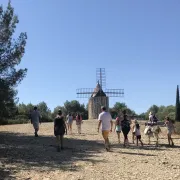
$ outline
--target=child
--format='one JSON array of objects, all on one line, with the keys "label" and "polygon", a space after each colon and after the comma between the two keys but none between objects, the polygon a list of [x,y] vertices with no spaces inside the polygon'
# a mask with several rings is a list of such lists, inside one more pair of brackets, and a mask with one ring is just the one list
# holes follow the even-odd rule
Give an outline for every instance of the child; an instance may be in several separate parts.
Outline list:
[{"label": "child", "polygon": [[116,129],[116,131],[118,138],[118,143],[120,143],[120,139],[121,127],[121,121],[119,117],[117,117],[115,123],[115,127],[114,132]]},{"label": "child", "polygon": [[171,136],[174,131],[175,128],[174,127],[172,119],[171,121],[169,117],[166,117],[165,124],[167,128],[167,134],[169,146],[170,146],[170,144],[171,142],[173,147],[174,145],[174,143]]},{"label": "child", "polygon": [[132,142],[134,145],[134,140],[136,135],[135,134],[136,128],[136,124],[138,124],[137,120],[134,120],[132,124],[132,129],[131,127],[132,133]]},{"label": "child", "polygon": [[140,127],[138,123],[135,125],[136,129],[135,132],[137,145],[138,147],[138,141],[140,141],[142,146],[143,146],[143,141],[142,143],[141,136]]}]

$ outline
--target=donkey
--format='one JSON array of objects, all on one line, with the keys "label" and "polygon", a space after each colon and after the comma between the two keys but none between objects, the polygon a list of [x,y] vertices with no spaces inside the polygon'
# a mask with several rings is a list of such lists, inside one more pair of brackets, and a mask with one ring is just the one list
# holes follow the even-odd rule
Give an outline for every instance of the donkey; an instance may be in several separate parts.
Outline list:
[{"label": "donkey", "polygon": [[148,125],[146,126],[145,127],[144,134],[148,136],[149,142],[148,144],[150,144],[150,138],[153,137],[156,139],[156,145],[157,147],[159,143],[158,142],[159,138],[159,134],[161,131],[160,127],[159,126],[159,125],[152,126]]}]

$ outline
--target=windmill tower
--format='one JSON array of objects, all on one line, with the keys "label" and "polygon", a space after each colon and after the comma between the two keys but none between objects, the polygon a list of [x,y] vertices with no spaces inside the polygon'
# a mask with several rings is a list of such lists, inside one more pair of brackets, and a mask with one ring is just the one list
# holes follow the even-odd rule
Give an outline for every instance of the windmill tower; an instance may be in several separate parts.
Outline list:
[{"label": "windmill tower", "polygon": [[88,107],[88,118],[91,119],[97,119],[99,114],[101,111],[101,106],[105,106],[107,109],[108,111],[109,107],[109,97],[123,97],[124,95],[124,90],[122,89],[107,89],[105,88],[106,84],[105,68],[97,68],[96,71],[96,80],[97,84],[95,89],[91,88],[85,88],[77,89],[76,92],[78,98],[89,98]]},{"label": "windmill tower", "polygon": [[90,98],[89,97],[88,108],[88,115],[89,119],[96,119],[98,115],[101,111],[101,106],[105,106],[107,109],[108,111],[109,107],[109,96],[108,98],[102,89],[101,86],[98,81],[97,85],[92,94]]}]

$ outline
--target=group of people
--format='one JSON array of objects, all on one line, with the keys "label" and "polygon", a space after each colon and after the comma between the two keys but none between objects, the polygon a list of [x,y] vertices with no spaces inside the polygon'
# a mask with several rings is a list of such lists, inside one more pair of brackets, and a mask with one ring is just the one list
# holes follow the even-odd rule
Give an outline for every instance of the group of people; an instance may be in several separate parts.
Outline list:
[{"label": "group of people", "polygon": [[[74,116],[69,112],[65,119],[63,115],[61,110],[59,110],[57,115],[54,120],[54,135],[56,136],[57,144],[57,151],[63,150],[63,137],[66,133],[67,135],[67,130],[71,132],[69,133],[72,134],[72,126],[74,118]],[[33,125],[35,132],[34,131],[35,137],[38,137],[39,125],[40,123],[41,125],[41,117],[40,113],[37,108],[38,107],[34,107],[34,109],[31,114],[30,116],[31,122]],[[77,127],[77,130],[78,134],[81,134],[81,124],[83,123],[82,121],[82,117],[78,112],[75,118],[76,123]]]},{"label": "group of people", "polygon": [[[115,121],[114,131],[116,131],[118,139],[118,143],[120,143],[120,134],[122,131],[124,138],[123,146],[129,145],[128,135],[131,130],[132,133],[132,141],[133,145],[134,143],[135,138],[137,147],[139,142],[140,142],[143,147],[143,143],[141,139],[141,135],[140,126],[137,120],[133,119],[129,121],[128,117],[125,110],[122,115],[117,117]],[[67,135],[67,131],[69,131],[71,135],[72,133],[72,126],[74,118],[72,114],[69,112],[65,119],[63,115],[61,110],[59,110],[57,115],[54,120],[54,135],[56,136],[57,144],[57,151],[63,150],[63,138],[66,133]],[[101,107],[102,112],[99,114],[98,121],[98,126],[97,131],[99,132],[101,126],[102,133],[103,139],[104,137],[105,148],[108,152],[110,150],[109,133],[112,132],[113,127],[113,123],[112,118],[110,113],[106,111],[106,107],[102,106],[104,107]],[[31,114],[31,123],[32,123],[35,130],[35,137],[38,137],[39,124],[41,124],[41,116],[39,112],[35,106],[34,110]],[[165,125],[167,126],[168,134],[167,132],[169,145],[171,144],[174,145],[174,143],[171,137],[172,134],[174,130],[174,126],[171,120],[170,120],[168,116],[165,120]],[[82,117],[78,112],[75,118],[77,129],[78,134],[81,134],[81,124],[83,123],[82,118]],[[157,117],[155,120],[154,116],[155,117],[151,112],[149,115],[149,120],[148,125],[154,126],[157,122]]]},{"label": "group of people", "polygon": [[[137,120],[133,118],[130,120],[129,120],[125,110],[122,115],[117,117],[115,121],[115,126],[114,131],[116,131],[118,139],[119,144],[120,142],[120,134],[122,131],[124,138],[124,142],[123,144],[124,146],[129,145],[128,135],[131,130],[132,133],[132,142],[134,145],[134,141],[136,138],[136,145],[138,146],[139,141],[143,147],[143,141],[142,143],[141,135],[140,126]],[[106,150],[108,151],[110,150],[110,146],[109,139],[108,137],[110,132],[112,132],[113,124],[112,118],[109,112],[106,111],[106,107],[102,107],[101,110],[103,111],[99,114],[98,121],[99,119],[98,128],[98,133],[101,125],[102,125],[102,135],[104,139],[105,145]],[[166,116],[164,125],[167,127],[167,134],[169,146],[174,146],[174,143],[171,136],[174,131],[175,133],[175,129],[173,123],[173,122],[168,116],[167,118]],[[152,113],[150,112],[149,116],[149,120],[147,124],[147,125],[152,127],[157,125],[158,120],[156,116]]]},{"label": "group of people", "polygon": [[66,120],[67,128],[70,132],[71,135],[72,133],[72,128],[73,120],[75,119],[76,121],[77,130],[78,134],[81,134],[81,124],[83,123],[81,114],[77,113],[77,115],[76,115],[74,119],[74,117],[70,112],[69,112],[67,116],[66,115]]},{"label": "group of people", "polygon": [[[140,125],[139,124],[136,120],[132,123],[134,124],[132,126],[131,123],[128,119],[128,117],[125,111],[124,111],[122,117],[118,116],[115,121],[115,126],[114,131],[116,131],[118,139],[119,144],[120,142],[120,134],[122,130],[122,132],[124,136],[124,146],[128,145],[129,144],[128,135],[131,129],[133,129],[132,130],[133,144],[136,135],[136,142],[138,146],[138,142],[141,142],[142,147],[143,145],[143,143],[141,139]],[[108,152],[110,149],[110,144],[109,139],[108,137],[110,132],[112,132],[113,124],[112,118],[110,113],[106,111],[106,107],[102,106],[104,107],[101,107],[102,112],[99,114],[98,121],[99,119],[98,128],[98,133],[101,125],[102,127],[102,135],[104,139],[105,144],[105,148]]]}]

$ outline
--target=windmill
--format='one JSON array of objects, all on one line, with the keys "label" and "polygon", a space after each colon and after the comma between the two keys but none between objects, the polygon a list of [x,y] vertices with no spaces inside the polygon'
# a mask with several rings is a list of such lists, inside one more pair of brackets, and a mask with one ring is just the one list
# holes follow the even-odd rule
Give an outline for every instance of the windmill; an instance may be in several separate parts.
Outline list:
[{"label": "windmill", "polygon": [[123,97],[124,95],[124,89],[106,89],[106,81],[105,68],[97,68],[96,71],[96,81],[97,83],[96,88],[81,88],[76,90],[77,98],[89,98],[88,107],[88,115],[89,119],[97,119],[99,114],[101,111],[101,106],[105,106],[107,109],[108,111],[109,107],[109,97]]}]

